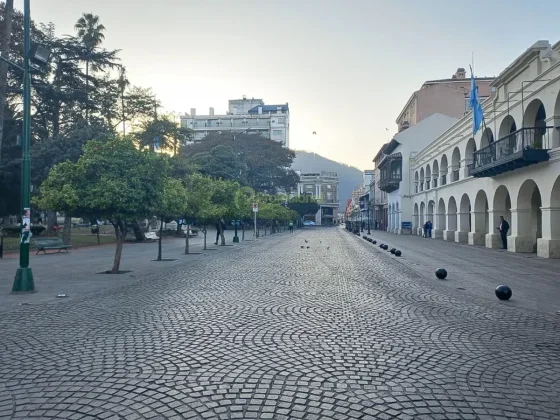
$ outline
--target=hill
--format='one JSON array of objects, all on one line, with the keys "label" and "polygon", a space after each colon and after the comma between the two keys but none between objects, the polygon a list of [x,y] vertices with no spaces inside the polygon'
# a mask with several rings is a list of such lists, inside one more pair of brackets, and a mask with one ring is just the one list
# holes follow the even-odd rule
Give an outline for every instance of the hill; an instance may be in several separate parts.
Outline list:
[{"label": "hill", "polygon": [[363,176],[362,171],[354,167],[331,160],[314,153],[302,151],[296,151],[296,157],[292,165],[292,169],[304,172],[319,172],[324,171],[337,172],[339,179],[339,191],[340,209],[344,211],[346,204],[346,200],[350,198],[353,190],[363,183]]}]

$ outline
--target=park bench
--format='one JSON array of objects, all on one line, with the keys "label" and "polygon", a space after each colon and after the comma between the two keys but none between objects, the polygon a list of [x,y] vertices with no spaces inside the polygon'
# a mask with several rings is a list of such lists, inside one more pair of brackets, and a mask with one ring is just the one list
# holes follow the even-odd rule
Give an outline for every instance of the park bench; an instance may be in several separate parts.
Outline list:
[{"label": "park bench", "polygon": [[157,241],[159,238],[155,232],[147,232],[144,234],[145,238],[146,239],[152,241]]},{"label": "park bench", "polygon": [[36,255],[42,252],[46,255],[48,250],[58,250],[58,253],[65,249],[67,253],[72,246],[64,244],[61,238],[38,238],[33,240],[34,245],[37,249]]}]

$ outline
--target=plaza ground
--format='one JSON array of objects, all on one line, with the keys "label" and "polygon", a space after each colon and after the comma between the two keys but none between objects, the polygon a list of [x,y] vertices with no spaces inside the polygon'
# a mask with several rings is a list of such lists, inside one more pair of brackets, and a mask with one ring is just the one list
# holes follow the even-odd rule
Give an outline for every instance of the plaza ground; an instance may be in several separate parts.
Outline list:
[{"label": "plaza ground", "polygon": [[[560,302],[560,262],[433,240],[372,232],[372,237],[404,251],[401,259],[340,228],[313,228],[275,235],[195,255],[182,256],[183,241],[167,240],[163,256],[176,261],[154,262],[157,244],[126,245],[122,268],[133,272],[116,276],[94,274],[110,267],[113,247],[86,248],[65,254],[32,257],[38,293],[20,296],[8,294],[18,259],[0,260],[0,418],[53,419],[251,419],[560,419]],[[496,299],[493,290],[501,282],[513,287],[514,297],[505,303]],[[447,281],[437,280],[432,272],[441,265],[450,272]],[[59,292],[70,294],[66,299],[55,298]]]}]

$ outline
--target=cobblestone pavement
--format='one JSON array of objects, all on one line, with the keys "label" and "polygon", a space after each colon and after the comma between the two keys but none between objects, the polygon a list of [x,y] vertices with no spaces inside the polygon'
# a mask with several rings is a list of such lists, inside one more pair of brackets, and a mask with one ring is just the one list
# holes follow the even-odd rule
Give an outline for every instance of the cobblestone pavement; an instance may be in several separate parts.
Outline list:
[{"label": "cobblestone pavement", "polygon": [[425,276],[342,229],[314,229],[290,235],[278,235],[256,243],[166,269],[165,273],[60,304],[24,306],[0,315],[0,419],[301,419],[560,419],[560,317],[473,296],[467,300],[437,280]]}]

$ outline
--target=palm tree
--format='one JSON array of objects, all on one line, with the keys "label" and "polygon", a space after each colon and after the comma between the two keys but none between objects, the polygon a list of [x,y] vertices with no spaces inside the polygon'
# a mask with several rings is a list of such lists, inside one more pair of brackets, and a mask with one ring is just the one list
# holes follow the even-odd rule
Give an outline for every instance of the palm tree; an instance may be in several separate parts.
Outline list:
[{"label": "palm tree", "polygon": [[88,13],[84,13],[82,17],[77,22],[75,25],[78,37],[83,45],[84,49],[86,65],[86,121],[89,121],[88,87],[89,81],[89,70],[91,55],[98,46],[101,45],[105,37],[103,32],[107,29],[103,25],[99,23],[99,16]]},{"label": "palm tree", "polygon": [[126,131],[125,126],[126,119],[125,106],[124,93],[126,89],[130,84],[129,80],[127,79],[126,70],[125,66],[120,66],[119,72],[119,76],[117,80],[117,84],[119,89],[119,91],[121,98],[122,117],[123,131],[123,135],[126,135]]}]

